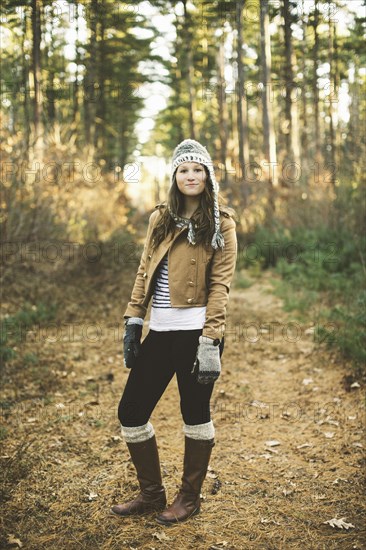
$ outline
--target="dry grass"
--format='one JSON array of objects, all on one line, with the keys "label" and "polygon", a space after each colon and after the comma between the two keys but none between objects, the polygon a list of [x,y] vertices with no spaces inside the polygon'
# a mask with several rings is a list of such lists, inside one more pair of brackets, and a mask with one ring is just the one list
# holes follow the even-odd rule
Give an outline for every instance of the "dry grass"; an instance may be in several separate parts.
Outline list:
[{"label": "dry grass", "polygon": [[[232,288],[222,374],[215,386],[212,409],[216,430],[216,445],[213,451],[209,474],[204,484],[201,514],[181,525],[165,528],[156,523],[153,515],[122,519],[108,513],[110,506],[133,496],[137,489],[136,477],[119,429],[116,409],[128,372],[122,365],[121,319],[135,273],[135,265],[120,273],[113,271],[61,268],[45,278],[43,269],[23,273],[17,284],[9,282],[6,309],[12,313],[20,297],[31,299],[34,294],[47,293],[64,304],[57,320],[62,324],[74,327],[74,335],[48,342],[36,332],[21,347],[18,358],[9,363],[4,372],[2,397],[5,434],[1,453],[3,509],[0,542],[2,548],[19,547],[19,543],[9,544],[10,534],[27,549],[185,549],[214,550],[365,549],[364,455],[363,432],[364,406],[361,400],[362,388],[347,391],[343,381],[349,367],[314,342],[309,327],[302,327],[301,338],[291,342],[280,331],[291,319],[271,292],[270,273],[265,274],[248,289]],[[170,501],[179,485],[183,452],[183,439],[178,392],[174,379],[152,415],[160,451],[164,478]],[[323,522],[333,518],[343,518],[356,527],[347,530],[335,529]],[[82,330],[88,325],[99,325],[101,332],[94,342],[91,328],[88,340]],[[39,363],[30,365],[22,359],[29,352],[36,354]],[[243,332],[247,323],[257,323],[257,342],[252,331]],[[273,338],[264,325],[275,322]],[[280,444],[272,446],[267,443],[274,440]]]}]

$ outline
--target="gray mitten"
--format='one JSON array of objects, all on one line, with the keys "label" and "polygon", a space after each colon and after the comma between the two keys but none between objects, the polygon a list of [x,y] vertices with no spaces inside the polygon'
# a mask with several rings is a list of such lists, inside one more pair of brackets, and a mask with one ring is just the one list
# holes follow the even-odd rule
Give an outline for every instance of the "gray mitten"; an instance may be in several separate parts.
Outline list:
[{"label": "gray mitten", "polygon": [[197,374],[197,382],[204,384],[215,382],[220,375],[221,370],[220,347],[219,349],[220,340],[201,335],[199,338],[199,345],[191,374]]},{"label": "gray mitten", "polygon": [[123,339],[124,349],[124,363],[125,367],[129,368],[133,368],[136,363],[137,356],[139,355],[141,344],[141,339],[143,324],[143,319],[136,317],[132,317],[127,319],[125,323],[125,330]]}]

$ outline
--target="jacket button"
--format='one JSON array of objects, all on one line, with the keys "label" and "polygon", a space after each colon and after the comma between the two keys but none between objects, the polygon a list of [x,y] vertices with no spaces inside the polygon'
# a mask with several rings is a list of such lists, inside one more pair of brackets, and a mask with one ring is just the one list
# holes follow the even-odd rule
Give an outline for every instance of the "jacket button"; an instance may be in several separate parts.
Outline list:
[{"label": "jacket button", "polygon": [[195,264],[196,262],[196,261],[193,257],[191,260],[191,264]]},{"label": "jacket button", "polygon": [[143,274],[143,278],[146,278],[147,277],[147,273],[146,272]]},{"label": "jacket button", "polygon": [[192,281],[188,281],[189,286],[194,286],[194,282]]},{"label": "jacket button", "polygon": [[148,256],[148,259],[151,259],[152,255],[150,253]]},{"label": "jacket button", "polygon": [[187,299],[188,304],[189,303],[192,303],[193,302],[193,298],[191,298]]}]

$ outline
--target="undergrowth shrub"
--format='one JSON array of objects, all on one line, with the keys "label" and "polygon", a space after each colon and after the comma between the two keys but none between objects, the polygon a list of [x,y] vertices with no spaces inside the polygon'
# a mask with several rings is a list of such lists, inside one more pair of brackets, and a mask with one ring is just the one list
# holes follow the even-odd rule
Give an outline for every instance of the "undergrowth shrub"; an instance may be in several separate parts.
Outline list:
[{"label": "undergrowth shrub", "polygon": [[27,303],[16,313],[3,318],[0,322],[0,367],[10,360],[16,357],[16,352],[14,348],[23,340],[26,330],[31,328],[36,323],[42,324],[55,318],[56,313],[58,306],[54,303],[50,303],[38,302],[35,306]]},{"label": "undergrowth shrub", "polygon": [[366,355],[365,347],[366,303],[365,276],[366,238],[363,234],[352,234],[346,230],[332,230],[324,226],[308,228],[296,227],[290,230],[276,222],[271,230],[263,226],[258,228],[251,234],[239,239],[238,270],[245,268],[252,271],[254,267],[272,268],[281,276],[282,282],[276,286],[278,293],[284,300],[286,310],[298,310],[304,315],[309,314],[312,305],[318,304],[321,318],[336,329],[331,331],[325,327],[319,329],[320,335],[329,346],[336,345],[346,359],[350,359],[359,371],[365,373]]}]

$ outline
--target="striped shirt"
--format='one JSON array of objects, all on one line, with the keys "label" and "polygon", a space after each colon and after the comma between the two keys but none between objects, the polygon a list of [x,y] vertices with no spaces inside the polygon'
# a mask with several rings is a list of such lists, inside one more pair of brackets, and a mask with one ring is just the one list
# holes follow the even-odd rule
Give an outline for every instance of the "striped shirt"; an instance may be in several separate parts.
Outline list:
[{"label": "striped shirt", "polygon": [[168,281],[168,252],[162,260],[158,266],[156,279],[153,296],[152,307],[161,308],[171,308],[169,288]]}]

